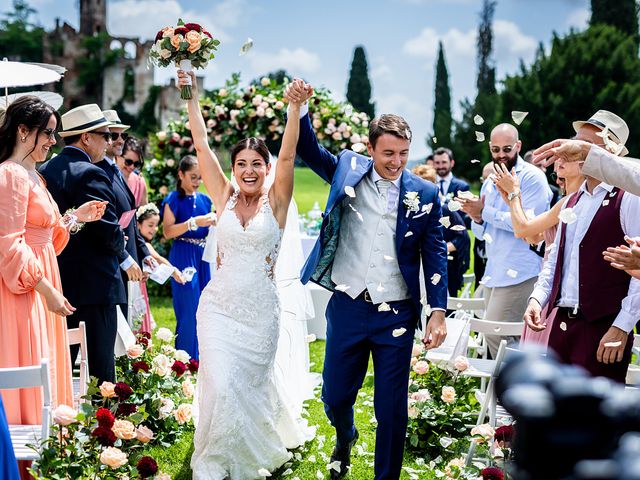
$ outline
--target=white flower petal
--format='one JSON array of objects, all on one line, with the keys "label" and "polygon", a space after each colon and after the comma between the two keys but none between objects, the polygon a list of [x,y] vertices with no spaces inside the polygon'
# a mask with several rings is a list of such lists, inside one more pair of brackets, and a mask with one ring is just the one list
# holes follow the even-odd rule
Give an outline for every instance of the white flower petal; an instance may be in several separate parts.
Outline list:
[{"label": "white flower petal", "polygon": [[462,205],[461,203],[455,200],[452,200],[448,202],[448,207],[451,212],[453,212],[457,211],[461,209]]},{"label": "white flower petal", "polygon": [[382,285],[380,282],[379,284],[376,288],[376,291],[379,292],[384,292],[386,290]]},{"label": "white flower petal", "polygon": [[448,448],[454,441],[452,438],[448,437],[441,437],[439,441],[439,442],[444,449]]},{"label": "white flower petal", "polygon": [[432,140],[434,144],[437,144],[437,137],[433,136],[435,137],[432,137]]},{"label": "white flower petal", "polygon": [[391,307],[386,302],[382,302],[378,307],[378,311],[381,312],[390,311],[391,309]]},{"label": "white flower petal", "polygon": [[409,231],[407,231],[405,235],[405,239],[407,237],[409,237],[413,235],[413,232]]},{"label": "white flower petal", "polygon": [[344,190],[347,195],[352,198],[356,198],[354,197],[356,196],[354,188],[351,186],[345,186]]},{"label": "white flower petal", "polygon": [[251,38],[247,38],[247,39],[243,45],[241,47],[239,55],[241,56],[246,54],[253,46],[253,41]]},{"label": "white flower petal", "polygon": [[319,470],[317,470],[316,474],[316,478],[320,480],[324,480],[324,474]]},{"label": "white flower petal", "polygon": [[449,216],[443,216],[445,217],[441,217],[439,221],[445,228],[450,228],[448,227],[452,224],[451,223]]},{"label": "white flower petal", "polygon": [[480,160],[477,159],[473,159],[469,162],[472,164],[480,163]]},{"label": "white flower petal", "polygon": [[272,476],[270,472],[266,469],[262,468],[258,470],[258,475],[267,477],[271,477]]},{"label": "white flower petal", "polygon": [[357,159],[354,155],[351,159],[351,169],[354,170],[356,169],[357,163]]},{"label": "white flower petal", "polygon": [[604,343],[604,347],[607,347],[616,348],[622,345],[622,341],[616,341],[612,342],[608,342]]},{"label": "white flower petal", "polygon": [[481,284],[485,284],[486,282],[490,281],[492,277],[488,275],[485,275],[480,281],[479,283]]},{"label": "white flower petal", "polygon": [[327,470],[331,470],[332,469],[336,471],[336,472],[340,472],[341,466],[341,461],[335,460],[337,461],[331,462],[331,463],[327,465]]},{"label": "white flower petal", "polygon": [[305,339],[306,341],[306,343],[312,343],[316,341],[317,339],[316,335],[312,333],[313,334],[308,334]]},{"label": "white flower petal", "polygon": [[392,310],[395,315],[397,315],[399,312],[400,311],[394,308]]},{"label": "white flower petal", "polygon": [[437,273],[434,273],[431,278],[431,282],[433,285],[437,285],[440,281],[441,279],[441,275]]},{"label": "white flower petal", "polygon": [[603,207],[608,205],[609,204],[609,200],[607,199],[605,199],[602,203],[602,205]]},{"label": "white flower petal", "polygon": [[559,326],[562,331],[566,331],[567,329],[567,324],[565,322],[561,322]]},{"label": "white flower petal", "polygon": [[421,211],[428,214],[429,213],[431,212],[433,205],[433,203],[429,203],[422,206]]},{"label": "white flower petal", "polygon": [[484,241],[488,244],[490,244],[494,241],[493,240],[492,236],[488,233],[484,233],[483,236]]},{"label": "white flower petal", "polygon": [[459,198],[463,199],[472,200],[476,198],[474,194],[470,191],[459,191],[457,195]]},{"label": "white flower petal", "polygon": [[356,211],[356,213],[355,211],[357,217],[359,221],[363,222],[363,217],[361,213]]},{"label": "white flower petal", "polygon": [[394,259],[394,257],[388,255],[384,255],[383,257],[385,261],[393,261]]},{"label": "white flower petal", "polygon": [[475,131],[476,140],[479,142],[483,142],[485,139],[485,135],[483,132]]},{"label": "white flower petal", "polygon": [[466,229],[467,228],[463,225],[454,225],[450,227],[450,230],[455,231],[465,231]]},{"label": "white flower petal", "polygon": [[513,120],[516,125],[520,125],[525,118],[528,114],[528,112],[517,111],[513,111],[511,112],[512,118]]},{"label": "white flower petal", "polygon": [[401,336],[406,332],[406,328],[397,328],[399,329],[394,329],[392,333],[393,337],[397,337]]},{"label": "white flower petal", "polygon": [[516,278],[518,274],[518,272],[512,269],[508,269],[507,271],[507,275],[512,278]]},{"label": "white flower petal", "polygon": [[573,209],[573,208],[568,207],[570,208],[565,208],[560,211],[559,216],[560,221],[567,224],[571,224],[577,221],[577,216]]},{"label": "white flower petal", "polygon": [[338,284],[340,285],[336,285],[335,290],[342,291],[340,292],[344,292],[350,288],[350,286],[345,284]]},{"label": "white flower petal", "polygon": [[[357,152],[355,153],[360,153],[365,150],[366,146],[361,142],[356,142],[358,143],[354,143],[351,147],[352,151]],[[352,164],[352,168],[355,169],[353,166]]]},{"label": "white flower petal", "polygon": [[478,115],[475,115],[473,120],[475,125],[481,125],[485,122],[484,121],[483,117],[477,114]]}]

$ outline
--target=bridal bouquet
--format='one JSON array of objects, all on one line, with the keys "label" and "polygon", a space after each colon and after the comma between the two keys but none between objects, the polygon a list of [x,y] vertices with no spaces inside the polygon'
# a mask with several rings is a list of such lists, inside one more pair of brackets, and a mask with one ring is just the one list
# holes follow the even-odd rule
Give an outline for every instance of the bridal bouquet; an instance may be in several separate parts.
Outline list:
[{"label": "bridal bouquet", "polygon": [[[185,23],[179,18],[176,27],[168,26],[159,31],[156,35],[154,44],[149,53],[150,60],[155,66],[167,67],[173,64],[179,69],[186,71],[191,71],[195,68],[205,68],[209,60],[214,58],[214,54],[220,42],[216,39],[203,27],[196,23]],[[184,85],[181,90],[181,99],[192,99],[191,85]]]}]

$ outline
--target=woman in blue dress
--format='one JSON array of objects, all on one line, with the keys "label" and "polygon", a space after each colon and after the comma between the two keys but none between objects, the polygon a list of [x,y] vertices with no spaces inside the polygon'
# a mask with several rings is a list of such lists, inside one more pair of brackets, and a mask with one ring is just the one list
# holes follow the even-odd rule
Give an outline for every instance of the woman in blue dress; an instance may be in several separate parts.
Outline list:
[{"label": "woman in blue dress", "polygon": [[[170,263],[182,271],[187,282],[182,285],[171,279],[173,304],[177,322],[175,347],[186,351],[193,358],[198,359],[198,345],[196,333],[196,314],[201,292],[210,280],[210,267],[202,258],[209,229],[215,218],[212,212],[212,201],[209,196],[198,191],[202,181],[196,157],[188,155],[180,160],[178,170],[177,188],[164,199],[161,210],[163,217],[163,226],[164,238],[174,240],[169,256]],[[196,270],[189,282],[189,266],[191,271]]]},{"label": "woman in blue dress", "polygon": [[4,409],[1,395],[0,398],[0,478],[4,480],[19,480],[18,465],[14,453],[12,443],[10,438],[7,420]]}]

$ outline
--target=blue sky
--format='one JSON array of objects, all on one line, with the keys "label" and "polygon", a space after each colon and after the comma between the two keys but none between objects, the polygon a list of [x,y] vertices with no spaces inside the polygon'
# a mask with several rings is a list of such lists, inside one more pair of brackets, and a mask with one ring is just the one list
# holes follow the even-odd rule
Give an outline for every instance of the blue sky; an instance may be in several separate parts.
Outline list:
[{"label": "blue sky", "polygon": [[[243,80],[248,81],[265,73],[281,68],[303,77],[312,84],[329,88],[337,99],[344,99],[353,49],[358,44],[365,46],[377,113],[396,113],[406,117],[414,132],[411,158],[427,155],[425,139],[432,126],[434,67],[439,39],[444,42],[453,99],[454,116],[459,113],[459,100],[475,96],[476,52],[475,43],[481,0],[325,0],[321,2],[282,0],[107,0],[109,31],[115,35],[153,37],[159,28],[174,23],[178,17],[202,23],[222,41],[217,57],[205,72],[205,84],[208,88],[223,84],[232,72],[241,72]],[[517,71],[521,59],[530,62],[540,41],[548,47],[553,32],[566,33],[571,27],[584,29],[589,17],[589,0],[498,0],[494,22],[495,56],[498,78]],[[53,27],[56,16],[77,27],[79,19],[78,0],[27,0],[30,5],[38,10],[38,21],[47,28]],[[254,39],[254,47],[246,56],[239,56],[239,49],[248,37]],[[166,83],[173,73],[169,69],[156,72],[156,83]],[[12,10],[12,0],[0,0],[0,12]]]}]

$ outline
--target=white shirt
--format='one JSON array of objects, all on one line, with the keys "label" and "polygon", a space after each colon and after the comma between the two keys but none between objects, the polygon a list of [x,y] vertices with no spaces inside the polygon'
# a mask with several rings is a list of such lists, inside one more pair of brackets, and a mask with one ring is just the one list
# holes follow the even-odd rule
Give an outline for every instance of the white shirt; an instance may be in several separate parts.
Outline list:
[{"label": "white shirt", "polygon": [[[583,192],[580,199],[573,209],[578,218],[574,223],[567,224],[566,231],[563,266],[563,277],[561,281],[558,304],[559,306],[575,308],[579,305],[579,270],[580,244],[588,230],[599,207],[605,200],[614,201],[610,194],[614,187],[605,183],[601,183],[593,189],[592,193],[586,191],[586,181],[579,189]],[[621,309],[612,325],[628,333],[632,330],[636,323],[640,318],[640,281],[632,277],[629,287],[628,294],[622,301]],[[556,234],[554,245],[544,266],[530,298],[534,298],[543,306],[548,302],[553,284],[553,278],[557,262],[558,250],[562,224],[560,224]],[[620,211],[620,221],[623,232],[630,237],[640,236],[640,198],[625,192],[621,202]]]},{"label": "white shirt", "polygon": [[[442,177],[438,176],[438,180],[437,185],[442,194],[446,196],[450,185],[453,178],[453,175],[451,171],[444,177]],[[442,190],[440,190],[440,185],[442,185]]]}]

